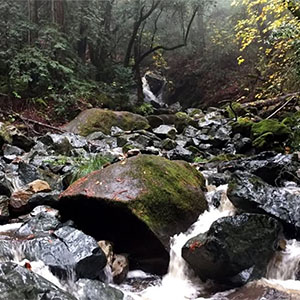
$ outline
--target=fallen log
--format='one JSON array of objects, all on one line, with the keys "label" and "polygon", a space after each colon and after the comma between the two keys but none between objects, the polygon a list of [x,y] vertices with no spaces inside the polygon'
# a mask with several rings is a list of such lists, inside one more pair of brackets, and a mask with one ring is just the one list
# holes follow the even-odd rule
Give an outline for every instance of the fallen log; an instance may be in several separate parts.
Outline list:
[{"label": "fallen log", "polygon": [[24,117],[17,113],[9,111],[5,111],[1,109],[0,108],[0,112],[5,115],[10,115],[14,117],[19,119],[26,124],[26,122],[29,123],[31,123],[42,127],[56,131],[61,132],[61,133],[66,132],[66,131],[60,128],[50,125],[44,123],[28,118]]},{"label": "fallen log", "polygon": [[[280,102],[282,102],[288,99],[289,98],[295,98],[300,96],[300,92],[294,92],[296,93],[291,93],[276,97],[268,99],[261,100],[257,100],[253,102],[241,103],[242,107],[245,108],[253,107],[257,108],[261,108],[266,106],[270,106]],[[290,103],[290,100],[289,101]]]}]

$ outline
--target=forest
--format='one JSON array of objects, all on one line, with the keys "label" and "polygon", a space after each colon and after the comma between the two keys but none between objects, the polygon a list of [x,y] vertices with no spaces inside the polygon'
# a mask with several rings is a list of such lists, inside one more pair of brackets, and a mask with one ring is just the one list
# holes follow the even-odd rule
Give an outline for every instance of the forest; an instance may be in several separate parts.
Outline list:
[{"label": "forest", "polygon": [[0,0],[0,300],[300,300],[300,0]]},{"label": "forest", "polygon": [[59,120],[74,118],[74,111],[91,106],[122,110],[132,110],[143,104],[142,78],[147,71],[153,71],[165,77],[168,82],[166,102],[170,103],[178,101],[186,107],[197,107],[220,106],[224,100],[233,101],[253,101],[257,99],[267,99],[297,91],[299,82],[299,1],[229,1],[179,0],[173,1],[109,0],[105,1],[29,0],[2,0],[0,6],[1,21],[0,85],[2,103],[11,103],[13,109],[32,107],[40,112],[52,111]]}]

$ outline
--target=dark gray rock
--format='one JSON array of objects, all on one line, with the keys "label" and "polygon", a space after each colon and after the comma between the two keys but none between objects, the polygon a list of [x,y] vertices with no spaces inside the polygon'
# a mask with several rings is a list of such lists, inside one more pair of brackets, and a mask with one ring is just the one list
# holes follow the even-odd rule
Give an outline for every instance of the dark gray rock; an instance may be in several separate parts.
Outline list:
[{"label": "dark gray rock", "polygon": [[8,220],[9,216],[9,208],[8,210],[9,202],[9,197],[8,197],[4,195],[0,195],[0,222]]},{"label": "dark gray rock", "polygon": [[85,279],[81,279],[76,282],[76,284],[80,292],[80,296],[78,300],[123,300],[124,294],[119,290],[103,283],[98,281]]},{"label": "dark gray rock", "polygon": [[229,199],[233,204],[234,206],[247,212],[256,212],[269,214],[281,220],[284,224],[289,225],[287,229],[290,234],[299,236],[300,232],[300,194],[291,192],[285,189],[272,186],[263,181],[260,177],[244,172],[236,171],[231,177],[227,194]]},{"label": "dark gray rock", "polygon": [[11,145],[16,146],[22,149],[27,152],[34,146],[35,142],[30,138],[26,136],[18,130],[15,126],[11,125],[9,126],[7,126],[6,129],[8,133],[10,142]]},{"label": "dark gray rock", "polygon": [[184,130],[183,135],[187,137],[192,138],[197,137],[198,133],[199,130],[196,128],[192,126],[187,126]]},{"label": "dark gray rock", "polygon": [[9,197],[10,196],[13,189],[13,187],[11,183],[6,176],[6,174],[4,172],[0,171],[0,195],[5,195]]},{"label": "dark gray rock", "polygon": [[154,129],[153,130],[153,131],[158,137],[163,138],[168,138],[175,139],[177,131],[174,126],[166,125],[160,125],[160,126]]},{"label": "dark gray rock", "polygon": [[282,229],[280,223],[275,219],[265,215],[249,214],[240,214],[242,215],[221,218],[214,222],[207,233],[199,235],[189,240],[184,246],[182,250],[183,257],[199,277],[204,280],[209,279],[234,286],[238,286],[243,284],[250,280],[256,279],[265,275],[267,266],[269,261],[275,252],[280,233]]},{"label": "dark gray rock", "polygon": [[37,168],[32,165],[22,161],[21,160],[18,164],[18,176],[21,181],[22,181],[23,185],[25,185],[38,179],[40,179],[40,176]]},{"label": "dark gray rock", "polygon": [[15,146],[9,145],[10,144],[5,144],[2,148],[3,152],[3,156],[8,162],[12,161],[23,154],[24,154],[24,150],[21,149]]},{"label": "dark gray rock", "polygon": [[167,152],[167,158],[171,160],[184,160],[190,162],[192,162],[194,157],[194,154],[190,151],[180,146],[177,146],[176,148],[172,150]]},{"label": "dark gray rock", "polygon": [[228,171],[233,172],[237,170],[249,172],[260,177],[265,181],[270,184],[278,186],[282,181],[289,180],[287,181],[294,180],[298,183],[300,183],[300,178],[295,175],[297,171],[300,167],[300,163],[295,159],[293,159],[293,155],[288,155],[280,154],[273,152],[263,152],[257,155],[242,159],[234,160],[227,162],[223,162],[218,165],[218,171],[221,172]]},{"label": "dark gray rock", "polygon": [[64,291],[59,288],[47,280],[23,267],[18,265],[11,262],[4,263],[0,263],[0,300],[23,300],[27,299],[34,300],[76,300],[76,298]]}]

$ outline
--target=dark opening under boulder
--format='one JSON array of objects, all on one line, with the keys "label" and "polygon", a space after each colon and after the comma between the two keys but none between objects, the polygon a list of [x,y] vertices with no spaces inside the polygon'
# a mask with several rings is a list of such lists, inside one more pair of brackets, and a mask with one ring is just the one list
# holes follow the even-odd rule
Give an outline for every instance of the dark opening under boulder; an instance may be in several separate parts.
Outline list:
[{"label": "dark opening under boulder", "polygon": [[112,126],[116,126],[124,130],[131,130],[148,129],[150,126],[147,119],[137,114],[125,111],[113,111],[100,109],[96,108],[92,108],[84,111],[80,113],[77,117],[67,124],[63,126],[63,129],[83,136],[87,136],[93,132],[100,131],[106,134],[110,134]]},{"label": "dark opening under boulder", "polygon": [[239,286],[251,280],[259,278],[265,275],[266,269],[269,261],[272,257],[276,249],[279,236],[281,232],[281,226],[278,221],[268,216],[255,214],[240,214],[242,215],[221,218],[214,222],[207,233],[199,235],[189,240],[184,246],[182,250],[182,256],[201,279],[205,280],[210,279],[233,286]]},{"label": "dark opening under boulder", "polygon": [[187,163],[182,161],[170,161],[161,157],[149,155],[138,155],[89,174],[72,184],[60,197],[60,210],[64,218],[74,220],[77,225],[87,233],[93,236],[98,240],[109,240],[113,242],[116,253],[129,253],[130,268],[139,268],[159,274],[166,273],[169,257],[167,250],[169,246],[169,238],[175,234],[186,230],[208,206],[203,193],[204,180],[202,175]]}]

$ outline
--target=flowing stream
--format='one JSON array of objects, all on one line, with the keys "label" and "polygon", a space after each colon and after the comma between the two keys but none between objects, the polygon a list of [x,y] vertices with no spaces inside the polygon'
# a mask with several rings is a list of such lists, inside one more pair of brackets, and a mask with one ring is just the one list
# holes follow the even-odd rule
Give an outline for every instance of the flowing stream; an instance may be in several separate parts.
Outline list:
[{"label": "flowing stream", "polygon": [[[183,259],[181,255],[181,250],[183,246],[191,237],[206,232],[214,221],[222,217],[233,215],[236,211],[226,195],[227,189],[227,185],[222,185],[217,188],[213,186],[207,186],[207,191],[206,196],[209,203],[209,210],[200,215],[197,221],[189,228],[187,232],[176,235],[171,239],[170,261],[168,273],[161,279],[137,270],[129,272],[128,278],[133,280],[138,278],[143,279],[152,278],[148,286],[134,290],[130,284],[123,284],[120,286],[114,286],[120,289],[126,294],[131,296],[136,300],[163,300],[167,299],[180,300],[222,299],[222,296],[228,292],[208,296],[205,292],[207,284],[202,283],[199,279],[194,277],[192,272]],[[300,242],[293,240],[288,240],[284,251],[277,252],[269,265],[266,278],[260,280],[260,282],[265,282],[279,289],[285,290],[300,291],[300,282],[296,280],[300,259]],[[59,281],[42,262],[30,262],[32,270],[66,291],[71,292],[75,297],[80,295],[80,287],[75,288],[72,273],[68,281],[62,282]],[[0,233],[4,233],[8,236],[20,227],[21,223],[0,226]],[[215,192],[221,193],[221,203],[219,208],[215,208],[210,202]],[[14,261],[24,266],[26,262],[23,257],[21,249],[14,252]],[[299,189],[291,188],[291,192],[299,192]]]},{"label": "flowing stream", "polygon": [[147,72],[142,78],[143,89],[144,97],[144,101],[148,103],[157,103],[160,107],[165,106],[165,103],[163,103],[162,98],[162,91],[164,87],[162,87],[160,92],[159,92],[157,96],[153,94],[153,93],[150,88],[149,84],[146,78]]}]

